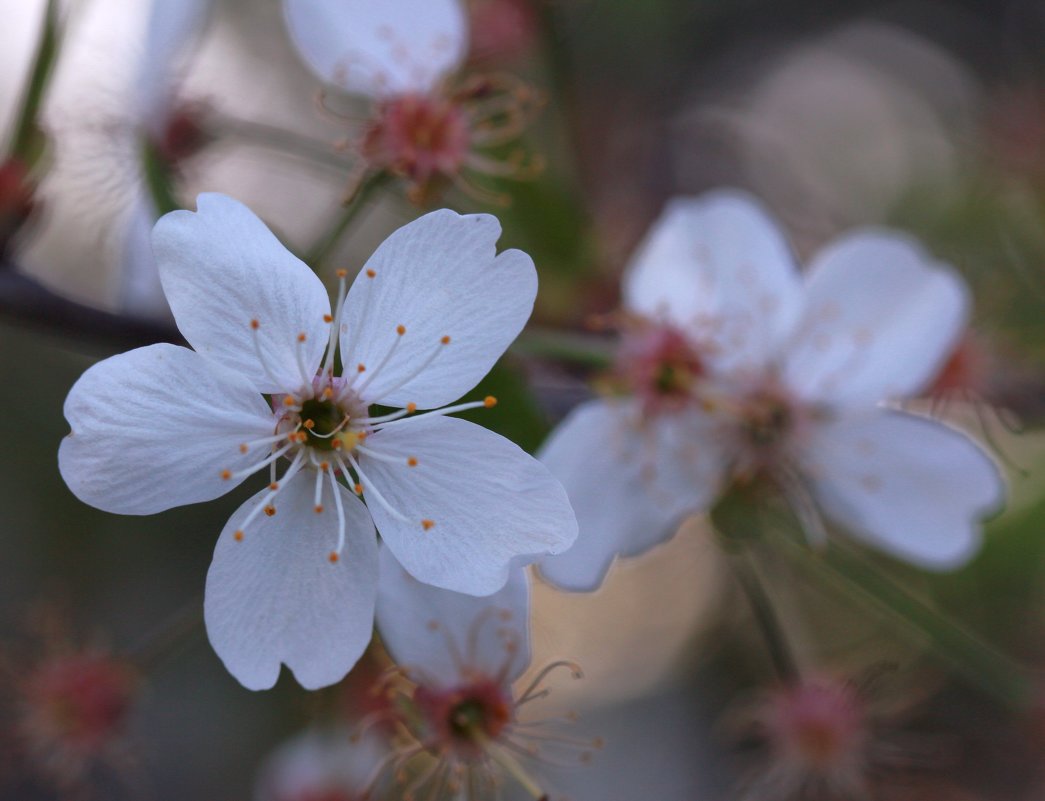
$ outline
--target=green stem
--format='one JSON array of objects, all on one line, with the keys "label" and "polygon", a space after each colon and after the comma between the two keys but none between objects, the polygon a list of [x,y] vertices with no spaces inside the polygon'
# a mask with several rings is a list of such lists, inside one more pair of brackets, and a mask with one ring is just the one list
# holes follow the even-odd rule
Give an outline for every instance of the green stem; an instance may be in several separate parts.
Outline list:
[{"label": "green stem", "polygon": [[1026,670],[959,623],[908,592],[858,554],[836,543],[832,543],[821,553],[814,554],[789,538],[781,537],[777,540],[785,544],[785,552],[801,566],[816,571],[822,578],[862,600],[928,640],[938,655],[962,676],[1010,707],[1022,711],[1032,699],[1034,690],[1032,678]]},{"label": "green stem", "polygon": [[43,135],[37,123],[39,109],[58,54],[60,39],[57,5],[57,0],[49,0],[44,13],[41,35],[38,43],[25,93],[9,145],[8,154],[21,160],[31,166],[43,151]]},{"label": "green stem", "polygon": [[347,207],[341,208],[321,238],[302,258],[314,271],[318,272],[324,260],[331,254],[371,195],[388,180],[387,174],[382,172],[365,178]]},{"label": "green stem", "polygon": [[568,332],[536,328],[527,328],[510,347],[512,351],[519,354],[578,364],[601,369],[611,367],[614,359],[612,343],[603,338]]},{"label": "green stem", "polygon": [[253,144],[282,152],[308,160],[319,165],[347,171],[352,165],[352,161],[338,154],[329,143],[298,134],[276,126],[212,113],[209,117],[209,121],[217,131],[227,136],[237,137],[248,141]]},{"label": "green stem", "polygon": [[739,583],[744,592],[751,607],[755,621],[763,635],[773,665],[780,679],[786,683],[793,684],[799,680],[800,673],[787,643],[783,628],[774,610],[772,602],[765,589],[749,550],[744,548],[732,554],[731,563]]}]

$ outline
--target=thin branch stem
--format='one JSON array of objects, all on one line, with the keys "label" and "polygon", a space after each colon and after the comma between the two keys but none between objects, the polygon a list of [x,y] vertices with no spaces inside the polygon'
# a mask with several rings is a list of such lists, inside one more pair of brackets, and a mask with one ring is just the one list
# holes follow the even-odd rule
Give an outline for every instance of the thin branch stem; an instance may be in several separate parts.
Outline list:
[{"label": "thin branch stem", "polygon": [[767,593],[749,550],[745,547],[732,554],[731,562],[737,579],[749,602],[756,622],[764,638],[774,668],[781,680],[788,684],[794,684],[800,679],[800,673],[795,660],[787,643],[783,627],[774,609],[772,601]]}]

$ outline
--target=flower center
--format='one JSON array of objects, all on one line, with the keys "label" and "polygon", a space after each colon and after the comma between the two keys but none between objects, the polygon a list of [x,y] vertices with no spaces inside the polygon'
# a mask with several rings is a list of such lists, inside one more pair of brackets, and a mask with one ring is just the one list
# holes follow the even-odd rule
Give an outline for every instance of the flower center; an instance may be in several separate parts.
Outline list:
[{"label": "flower center", "polygon": [[348,428],[352,416],[331,400],[324,400],[320,398],[313,398],[303,402],[299,415],[306,438],[305,445],[323,451],[339,450],[346,452],[352,450],[360,441],[359,433]]},{"label": "flower center", "polygon": [[409,95],[386,102],[380,109],[377,119],[363,139],[363,154],[372,162],[385,166],[419,184],[428,182],[437,174],[449,175],[458,172],[463,165],[471,144],[468,120],[461,107],[447,99],[418,95]]},{"label": "flower center", "polygon": [[704,372],[703,364],[697,352],[683,333],[669,325],[643,329],[626,336],[619,352],[617,368],[630,390],[642,403],[645,410],[650,413],[676,410],[692,399],[696,383]]},{"label": "flower center", "polygon": [[494,687],[494,693],[487,690],[480,694],[467,697],[451,706],[447,722],[449,731],[453,737],[461,740],[474,741],[479,736],[492,739],[496,738],[510,719],[509,705],[498,690]]}]

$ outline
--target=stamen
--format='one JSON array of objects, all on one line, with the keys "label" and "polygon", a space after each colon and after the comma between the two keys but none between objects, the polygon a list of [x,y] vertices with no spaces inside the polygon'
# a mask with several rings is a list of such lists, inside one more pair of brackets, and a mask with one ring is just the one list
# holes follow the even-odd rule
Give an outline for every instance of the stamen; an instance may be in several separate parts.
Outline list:
[{"label": "stamen", "polygon": [[406,332],[405,328],[402,324],[397,327],[397,336],[393,341],[391,346],[376,368],[374,368],[360,386],[354,390],[360,397],[365,390],[380,373],[389,362],[403,336]]},{"label": "stamen", "polygon": [[[450,339],[447,335],[439,339],[439,344],[417,368],[411,373],[394,385],[381,392],[386,397],[399,390],[423,373],[442,351],[444,347],[450,344]],[[417,404],[410,404],[416,408]],[[384,360],[380,363],[384,366]]]},{"label": "stamen", "polygon": [[252,342],[257,357],[266,375],[273,384],[277,385],[281,385],[281,381],[275,377],[268,362],[265,358],[262,351],[260,343],[260,336],[258,333],[260,326],[260,322],[256,319],[251,319],[250,326],[252,333]]},{"label": "stamen", "polygon": [[244,454],[253,448],[262,445],[267,445],[287,438],[287,432],[281,432],[281,433],[255,440],[250,441],[239,445],[239,451]]},{"label": "stamen", "polygon": [[372,448],[356,445],[355,450],[359,453],[366,455],[368,457],[380,462],[391,464],[399,465],[403,464],[403,458],[399,456],[392,456],[374,451]]},{"label": "stamen", "polygon": [[568,660],[558,660],[547,665],[542,669],[521,694],[517,703],[517,707],[535,699],[547,695],[547,691],[535,692],[548,675],[560,668],[569,668],[573,679],[579,679],[583,677],[583,671],[578,663]]},{"label": "stamen", "polygon": [[[356,332],[365,331],[370,310],[372,303],[368,302],[368,297],[362,303],[363,308],[359,319],[356,323]],[[342,387],[340,395],[343,397],[345,392],[353,385],[359,373],[361,373],[365,370],[365,366],[361,364],[357,367],[357,374],[353,375]],[[347,349],[343,348],[342,355],[343,363],[347,365],[351,360]],[[372,268],[367,268],[364,273],[368,279],[372,279],[376,276],[376,272]],[[372,281],[366,281],[364,284],[368,296],[371,291]]]},{"label": "stamen", "polygon": [[[334,496],[338,522],[338,531],[336,547],[329,557],[332,563],[336,562],[343,550],[345,539],[345,519],[342,500],[340,496],[340,489],[336,477],[332,471],[328,471],[331,486],[331,490]],[[345,473],[347,477],[347,471]]]},{"label": "stamen", "polygon": [[428,531],[435,526],[435,521],[430,519],[422,519],[421,524],[424,531]]},{"label": "stamen", "polygon": [[[284,474],[281,481],[276,485],[276,489],[269,491],[258,503],[243,522],[237,532],[243,533],[253,521],[263,511],[271,517],[275,512],[271,502],[300,469],[304,462],[304,452],[299,452]],[[269,509],[273,510],[270,514]]]},{"label": "stamen", "polygon": [[307,335],[303,332],[298,334],[297,339],[297,344],[295,348],[295,357],[300,376],[302,379],[303,394],[311,395],[312,379],[306,367],[304,357],[304,344],[307,339]]},{"label": "stamen", "polygon": [[334,315],[328,322],[333,322],[330,330],[326,355],[323,363],[322,370],[324,374],[330,375],[333,368],[341,323],[344,301],[347,294],[346,289],[346,283],[347,271],[340,268],[337,272],[338,282],[338,298]]},{"label": "stamen", "polygon": [[496,400],[491,396],[482,401],[469,402],[427,411],[411,417],[403,419],[398,418],[382,423],[373,424],[378,431],[396,424],[408,423],[431,416],[443,416],[457,412],[480,408],[491,408],[496,404]]},{"label": "stamen", "polygon": [[315,513],[319,514],[323,512],[322,499],[323,475],[328,469],[329,463],[323,462],[318,465],[314,485],[314,509]]},{"label": "stamen", "polygon": [[[400,522],[405,523],[411,522],[408,518],[393,507],[376,488],[367,476],[361,470],[357,460],[350,454],[345,454],[345,457],[352,467],[366,491],[368,499],[373,498],[390,514]],[[347,477],[348,471],[344,466],[339,455],[337,459]]]},{"label": "stamen", "polygon": [[236,472],[222,471],[221,477],[225,480],[237,480],[252,475],[259,470],[270,464],[272,464],[293,446],[289,443],[278,450],[273,452],[264,460],[252,466]]}]

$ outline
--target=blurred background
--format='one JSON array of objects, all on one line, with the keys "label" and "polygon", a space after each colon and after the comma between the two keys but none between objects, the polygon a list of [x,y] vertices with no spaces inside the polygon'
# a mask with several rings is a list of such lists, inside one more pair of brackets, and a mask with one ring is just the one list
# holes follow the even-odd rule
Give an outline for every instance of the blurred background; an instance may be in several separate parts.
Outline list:
[{"label": "blurred background", "polygon": [[[491,205],[452,185],[427,205],[497,213],[505,226],[501,247],[520,247],[534,256],[542,283],[531,331],[481,386],[502,401],[482,421],[532,452],[563,413],[587,396],[599,369],[547,346],[558,338],[595,354],[608,345],[584,323],[619,306],[620,270],[667,198],[727,185],[750,189],[774,212],[803,260],[845,228],[884,225],[910,231],[966,277],[975,292],[974,326],[953,379],[930,404],[1001,454],[1011,481],[1010,504],[988,527],[987,544],[975,562],[953,574],[932,577],[881,559],[884,571],[971,636],[1036,672],[1045,662],[1045,438],[1045,24],[1041,0],[816,3],[805,0],[473,0],[469,72],[514,75],[543,94],[541,111],[515,144],[545,162],[538,176],[481,179],[508,203]],[[58,6],[60,44],[37,114],[38,157],[0,175],[0,241],[5,252],[0,290],[0,372],[7,384],[0,436],[7,445],[0,489],[0,670],[0,798],[252,799],[268,753],[311,723],[340,720],[361,691],[351,676],[342,687],[308,695],[286,674],[271,692],[249,693],[228,675],[206,641],[200,618],[204,580],[217,534],[250,487],[205,505],[138,519],[105,514],[76,501],[58,475],[56,451],[67,429],[61,405],[76,377],[101,357],[178,334],[140,269],[140,236],[159,212],[141,201],[151,180],[139,148],[151,120],[139,97],[150,4],[142,0],[83,0]],[[558,688],[541,712],[580,711],[579,730],[607,740],[593,762],[555,775],[556,794],[576,799],[731,799],[765,755],[744,729],[745,711],[774,680],[763,644],[704,520],[692,520],[671,541],[642,557],[619,561],[598,593],[574,596],[535,586],[536,666],[564,657],[580,662],[587,677]],[[292,50],[276,0],[216,0],[165,69],[171,112],[165,178],[173,204],[191,208],[199,191],[222,191],[245,202],[332,285],[334,268],[357,268],[390,231],[421,213],[399,181],[377,185],[343,231],[341,201],[351,176],[351,155],[336,147],[352,126],[317,104],[318,82]],[[1045,722],[1033,701],[1016,710],[998,702],[924,632],[798,559],[767,563],[766,576],[803,663],[827,676],[874,677],[872,693],[895,752],[875,799],[1044,799]],[[39,727],[41,673],[66,654],[118,655],[134,672],[116,679],[99,715],[120,731],[83,765],[58,765],[45,744],[29,758],[18,744]],[[43,0],[0,0],[0,140],[11,146],[45,24]],[[328,98],[330,108],[352,110],[352,99]]]}]

